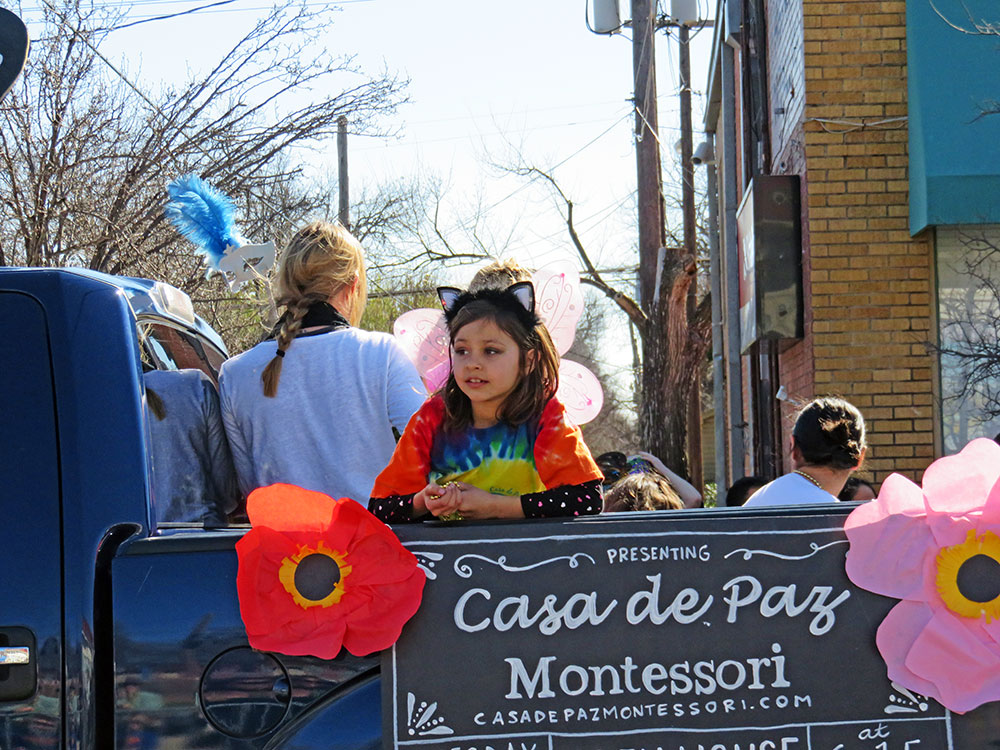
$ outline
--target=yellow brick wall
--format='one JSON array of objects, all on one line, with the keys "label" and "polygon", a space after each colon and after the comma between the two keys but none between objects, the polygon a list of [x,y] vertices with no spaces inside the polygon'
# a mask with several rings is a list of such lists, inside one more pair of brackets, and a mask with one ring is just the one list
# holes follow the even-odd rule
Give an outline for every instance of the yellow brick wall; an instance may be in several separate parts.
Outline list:
[{"label": "yellow brick wall", "polygon": [[815,393],[841,394],[860,408],[869,423],[869,471],[879,483],[893,470],[918,479],[934,452],[932,358],[925,345],[932,330],[932,246],[927,238],[910,238],[908,228],[907,131],[906,117],[906,61],[905,2],[823,2],[803,0],[805,87],[806,104],[804,129],[807,232],[810,261],[807,266],[806,304],[812,306],[811,329]]}]

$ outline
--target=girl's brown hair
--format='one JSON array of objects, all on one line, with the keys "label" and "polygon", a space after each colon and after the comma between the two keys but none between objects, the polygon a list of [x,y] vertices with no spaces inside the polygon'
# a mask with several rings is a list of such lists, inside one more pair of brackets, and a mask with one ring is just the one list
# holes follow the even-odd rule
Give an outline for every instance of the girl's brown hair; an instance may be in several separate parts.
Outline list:
[{"label": "girl's brown hair", "polygon": [[[513,311],[496,305],[484,299],[476,299],[462,305],[448,325],[452,346],[459,332],[467,324],[481,320],[489,320],[513,339],[519,348],[521,376],[517,384],[498,411],[498,420],[513,425],[518,425],[540,416],[546,404],[555,394],[558,388],[559,357],[549,332],[540,322],[529,331]],[[444,429],[451,431],[464,429],[473,423],[471,401],[461,390],[452,371],[440,392],[445,405]]]},{"label": "girl's brown hair", "polygon": [[356,326],[360,321],[367,298],[366,280],[363,253],[359,243],[342,225],[324,221],[314,221],[296,232],[283,253],[277,280],[277,306],[285,308],[280,320],[276,339],[278,347],[277,353],[267,365],[261,377],[265,397],[275,397],[284,355],[300,329],[302,320],[312,304],[328,300],[356,284],[351,307],[346,316],[351,324]]}]

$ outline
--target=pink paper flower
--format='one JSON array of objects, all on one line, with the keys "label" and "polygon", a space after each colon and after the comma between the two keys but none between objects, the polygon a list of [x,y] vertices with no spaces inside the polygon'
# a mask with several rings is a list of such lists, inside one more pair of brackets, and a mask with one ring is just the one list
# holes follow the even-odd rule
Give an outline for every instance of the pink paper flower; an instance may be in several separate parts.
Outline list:
[{"label": "pink paper flower", "polygon": [[988,439],[976,439],[958,454],[937,460],[925,472],[921,487],[894,473],[882,485],[878,498],[855,509],[844,524],[850,544],[846,567],[849,578],[860,587],[901,601],[890,611],[877,630],[876,643],[892,681],[937,700],[952,711],[963,713],[989,701],[1000,700],[1000,446]]}]

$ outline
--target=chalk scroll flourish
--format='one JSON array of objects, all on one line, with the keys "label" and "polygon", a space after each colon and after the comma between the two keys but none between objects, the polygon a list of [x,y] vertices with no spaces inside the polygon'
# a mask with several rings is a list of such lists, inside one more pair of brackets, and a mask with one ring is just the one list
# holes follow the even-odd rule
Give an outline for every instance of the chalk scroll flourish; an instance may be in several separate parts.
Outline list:
[{"label": "chalk scroll flourish", "polygon": [[821,546],[814,542],[810,543],[811,552],[803,555],[786,555],[766,550],[752,550],[744,548],[734,550],[723,556],[726,560],[733,555],[741,553],[744,560],[749,560],[755,555],[763,555],[786,560],[799,560],[808,559],[824,549],[835,545],[844,544],[848,544],[847,540],[837,540]]},{"label": "chalk scroll flourish", "polygon": [[580,564],[577,558],[585,558],[596,566],[596,561],[588,553],[578,553],[568,556],[563,556],[547,559],[530,565],[522,566],[507,565],[507,556],[500,556],[496,559],[476,554],[466,554],[456,559],[454,569],[457,575],[463,578],[471,578],[473,571],[470,565],[464,561],[468,559],[477,559],[498,567],[507,572],[521,572],[534,569],[544,565],[564,560],[568,562],[570,568],[577,568]]}]

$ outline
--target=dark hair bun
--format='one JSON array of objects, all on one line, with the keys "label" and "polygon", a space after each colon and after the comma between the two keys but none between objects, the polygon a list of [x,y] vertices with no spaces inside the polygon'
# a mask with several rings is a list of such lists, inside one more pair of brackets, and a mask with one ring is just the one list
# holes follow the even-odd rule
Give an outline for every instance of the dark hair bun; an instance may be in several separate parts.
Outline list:
[{"label": "dark hair bun", "polygon": [[855,468],[859,463],[866,445],[864,420],[859,410],[844,399],[830,397],[816,398],[804,407],[798,415],[793,432],[795,444],[807,464],[829,466],[839,469]]}]

